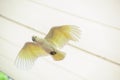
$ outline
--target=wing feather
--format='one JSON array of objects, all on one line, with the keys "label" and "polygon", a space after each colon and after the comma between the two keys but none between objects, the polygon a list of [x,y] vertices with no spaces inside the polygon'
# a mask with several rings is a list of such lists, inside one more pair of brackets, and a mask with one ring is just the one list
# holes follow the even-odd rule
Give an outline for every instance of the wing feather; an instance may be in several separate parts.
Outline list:
[{"label": "wing feather", "polygon": [[32,42],[27,42],[20,51],[15,61],[16,66],[19,68],[23,69],[27,69],[31,68],[34,63],[34,62],[38,57],[47,55],[47,53],[42,49],[38,43]]},{"label": "wing feather", "polygon": [[51,28],[51,29],[47,35],[46,35],[45,39],[54,45],[60,48],[64,46],[69,40],[78,41],[78,40],[80,36],[80,32],[79,27],[71,25],[62,25],[64,26],[60,26]]}]

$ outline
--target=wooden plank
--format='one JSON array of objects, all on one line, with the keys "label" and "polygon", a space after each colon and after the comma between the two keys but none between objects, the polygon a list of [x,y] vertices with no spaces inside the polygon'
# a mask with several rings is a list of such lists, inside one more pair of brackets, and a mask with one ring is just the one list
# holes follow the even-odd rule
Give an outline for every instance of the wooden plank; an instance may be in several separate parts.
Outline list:
[{"label": "wooden plank", "polygon": [[38,5],[50,8],[56,10],[60,12],[62,12],[69,15],[79,18],[84,20],[94,22],[92,23],[97,23],[103,25],[109,26],[112,25],[117,27],[117,29],[120,29],[120,25],[119,27],[120,23],[119,22],[120,18],[119,16],[120,12],[119,7],[120,7],[119,3],[120,3],[118,0],[109,0],[111,1],[107,0],[106,1],[102,0],[96,0],[98,1],[94,0],[69,0],[71,1],[67,0],[62,1],[51,0],[51,2],[48,1],[50,0],[29,0]]}]

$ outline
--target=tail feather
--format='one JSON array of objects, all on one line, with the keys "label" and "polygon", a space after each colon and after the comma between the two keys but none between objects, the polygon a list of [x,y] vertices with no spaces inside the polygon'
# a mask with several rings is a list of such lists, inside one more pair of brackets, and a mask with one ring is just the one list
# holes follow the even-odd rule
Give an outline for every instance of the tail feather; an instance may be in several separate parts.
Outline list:
[{"label": "tail feather", "polygon": [[63,60],[65,56],[65,53],[61,51],[57,51],[56,54],[52,55],[53,59],[57,61]]}]

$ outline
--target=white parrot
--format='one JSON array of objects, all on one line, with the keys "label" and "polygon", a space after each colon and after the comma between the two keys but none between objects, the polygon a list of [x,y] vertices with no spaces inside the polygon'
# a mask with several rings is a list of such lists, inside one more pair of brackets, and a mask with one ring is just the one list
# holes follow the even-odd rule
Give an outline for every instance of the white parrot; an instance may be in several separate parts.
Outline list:
[{"label": "white parrot", "polygon": [[62,48],[66,43],[68,43],[69,40],[78,41],[80,33],[79,27],[71,25],[61,25],[63,26],[58,26],[51,28],[51,29],[44,39],[38,38],[37,36],[33,36],[32,38],[33,42],[26,42],[22,49],[20,51],[16,58],[15,63],[18,68],[23,68],[28,69],[32,67],[36,59],[42,56],[48,56],[48,55],[52,56],[55,61],[59,61],[64,59],[65,55],[65,53],[59,50],[58,49],[58,48]]}]

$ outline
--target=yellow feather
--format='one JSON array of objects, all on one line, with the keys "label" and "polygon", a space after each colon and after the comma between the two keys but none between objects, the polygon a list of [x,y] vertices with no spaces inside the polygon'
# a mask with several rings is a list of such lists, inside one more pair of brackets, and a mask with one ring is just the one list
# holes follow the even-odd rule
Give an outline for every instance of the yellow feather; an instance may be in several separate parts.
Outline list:
[{"label": "yellow feather", "polygon": [[62,25],[64,26],[60,26],[51,28],[51,29],[45,38],[45,39],[51,43],[55,46],[60,48],[64,46],[69,40],[73,40],[74,41],[78,40],[80,35],[80,31],[78,27],[70,25]]},{"label": "yellow feather", "polygon": [[57,61],[63,60],[65,56],[65,53],[61,52],[62,51],[57,51],[56,54],[52,55],[53,59]]},{"label": "yellow feather", "polygon": [[34,62],[39,56],[44,56],[48,54],[40,47],[40,45],[34,42],[28,42],[26,43],[25,44],[21,50],[20,51],[16,59],[15,64],[16,64],[18,68],[26,69],[29,68],[27,69],[31,68]]}]

